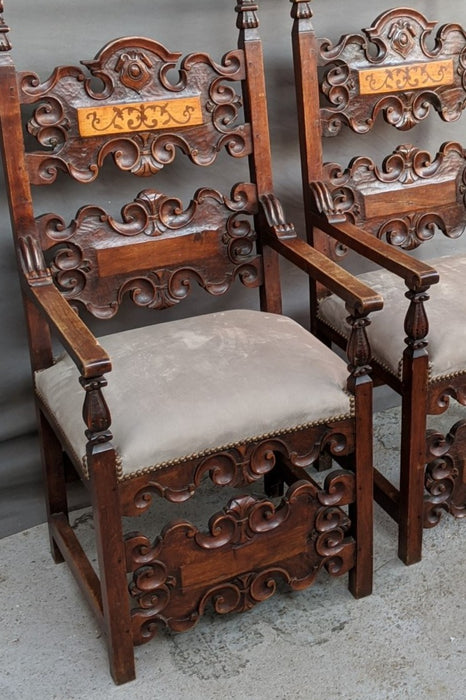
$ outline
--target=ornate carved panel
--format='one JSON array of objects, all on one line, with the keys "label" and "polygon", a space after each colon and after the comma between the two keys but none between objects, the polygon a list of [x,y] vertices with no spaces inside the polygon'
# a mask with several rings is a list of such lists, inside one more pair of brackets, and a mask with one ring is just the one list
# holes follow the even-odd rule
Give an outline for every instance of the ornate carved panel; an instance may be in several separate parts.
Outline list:
[{"label": "ornate carved panel", "polygon": [[336,135],[344,124],[360,134],[369,131],[380,113],[385,120],[399,129],[406,130],[426,118],[433,108],[444,121],[451,121],[458,118],[466,103],[466,31],[457,24],[445,24],[433,35],[436,22],[429,22],[419,11],[401,8],[382,13],[370,28],[363,30],[363,34],[343,35],[335,46],[327,39],[319,40],[319,64],[323,67],[324,77],[321,87],[324,103],[321,112],[324,135]]},{"label": "ornate carved panel", "polygon": [[466,443],[466,420],[461,420],[455,424],[446,436],[434,431],[429,432],[427,442],[427,463],[425,478],[425,486],[427,494],[424,503],[424,527],[434,527],[440,520],[443,511],[449,512],[457,518],[466,517],[466,471],[465,467]]},{"label": "ornate carved panel", "polygon": [[392,244],[407,249],[413,249],[432,237],[437,229],[452,239],[462,234],[465,223],[466,162],[464,150],[459,143],[449,142],[442,146],[439,152],[433,157],[427,152],[409,145],[400,146],[384,160],[380,169],[370,157],[356,157],[345,170],[337,163],[324,164],[324,182],[311,183],[317,208],[333,222],[342,221],[346,218]]},{"label": "ornate carved panel", "polygon": [[[217,486],[239,488],[257,482],[274,469],[279,458],[299,471],[313,464],[326,448],[334,457],[350,455],[354,449],[354,427],[352,418],[329,426],[322,424],[278,435],[255,440],[245,444],[233,446],[218,452],[195,456],[191,459],[147,469],[127,480],[120,474],[120,490],[123,516],[137,516],[149,509],[154,497],[161,497],[173,503],[182,503],[193,496],[207,476]],[[347,486],[336,472],[333,481],[325,483],[328,493],[341,504],[351,502],[354,498],[353,494],[347,491]]]},{"label": "ornate carved panel", "polygon": [[55,281],[68,300],[81,304],[97,317],[110,317],[116,313],[125,295],[129,295],[136,305],[159,309],[179,303],[188,295],[192,283],[197,283],[213,294],[223,294],[238,277],[246,286],[256,286],[261,283],[262,259],[255,253],[255,235],[250,219],[257,207],[255,185],[242,183],[235,186],[229,198],[214,189],[204,188],[198,190],[186,209],[179,200],[155,190],[144,190],[121,210],[121,219],[117,220],[100,207],[89,205],[80,209],[69,225],[57,214],[47,214],[37,218],[39,235]]},{"label": "ornate carved panel", "polygon": [[90,72],[74,66],[58,67],[44,83],[34,73],[21,73],[19,79],[21,102],[35,105],[33,114],[28,124],[29,131],[43,148],[27,154],[27,164],[34,184],[46,184],[54,181],[59,171],[64,171],[83,183],[95,179],[104,160],[111,155],[119,168],[143,176],[155,173],[173,160],[178,148],[196,163],[204,166],[215,161],[219,151],[225,148],[232,156],[241,157],[251,153],[250,127],[238,119],[241,103],[240,93],[235,90],[235,82],[245,79],[243,51],[237,50],[227,53],[218,65],[206,54],[191,54],[182,60],[176,78],[172,80],[171,71],[176,68],[182,54],[170,52],[160,44],[149,39],[127,38],[114,41],[105,46],[94,60],[82,62]]},{"label": "ornate carved panel", "polygon": [[[278,581],[283,581],[293,589],[302,589],[313,583],[320,569],[326,567],[332,575],[340,575],[348,571],[355,563],[355,543],[348,535],[350,522],[345,512],[335,505],[322,506],[318,488],[306,481],[298,481],[288,491],[277,507],[270,501],[243,495],[234,499],[220,512],[211,517],[207,532],[202,532],[188,521],[177,521],[166,526],[154,543],[140,533],[133,533],[126,538],[127,570],[133,573],[129,591],[136,604],[132,611],[133,639],[135,644],[144,643],[153,637],[159,626],[165,626],[181,632],[195,625],[209,603],[220,613],[244,611],[274,594]],[[353,482],[354,476],[347,471],[347,479]]]}]

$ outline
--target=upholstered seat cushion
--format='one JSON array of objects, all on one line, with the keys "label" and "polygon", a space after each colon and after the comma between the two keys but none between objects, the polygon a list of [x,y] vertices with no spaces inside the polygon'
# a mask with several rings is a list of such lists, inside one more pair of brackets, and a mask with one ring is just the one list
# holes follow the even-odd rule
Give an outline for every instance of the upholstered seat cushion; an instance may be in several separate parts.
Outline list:
[{"label": "upholstered seat cushion", "polygon": [[[112,415],[113,443],[119,456],[120,479],[136,474],[143,470],[259,437],[352,414],[352,402],[345,389],[348,373],[344,362],[297,323],[286,317],[249,310],[240,310],[212,314],[172,322],[168,322],[105,336],[100,341],[111,357],[113,367],[104,394]],[[84,393],[78,381],[78,372],[69,356],[65,355],[53,366],[35,374],[36,392],[48,408],[62,435],[68,435],[69,445],[79,459],[84,459],[86,443],[81,415]]]},{"label": "upholstered seat cushion", "polygon": [[[439,272],[440,282],[429,290],[430,299],[425,305],[429,322],[428,347],[430,363],[430,379],[434,380],[466,371],[466,256],[440,258],[428,262]],[[407,289],[402,279],[384,270],[377,270],[358,276],[367,284],[384,297],[384,305],[383,310],[372,316],[368,331],[373,357],[395,375],[401,376],[402,356],[405,346],[404,318],[409,302],[404,296]],[[347,313],[341,301],[334,296],[326,297],[320,304],[319,316],[332,327],[347,335],[349,331],[349,327],[345,320]]]}]

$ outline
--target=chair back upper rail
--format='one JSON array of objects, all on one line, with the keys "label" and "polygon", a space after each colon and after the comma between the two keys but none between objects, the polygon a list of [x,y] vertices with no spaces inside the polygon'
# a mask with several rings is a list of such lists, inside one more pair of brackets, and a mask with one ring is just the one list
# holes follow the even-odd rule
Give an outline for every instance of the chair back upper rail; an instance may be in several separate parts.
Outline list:
[{"label": "chair back upper rail", "polygon": [[[461,118],[466,105],[466,31],[458,24],[444,24],[435,31],[437,23],[428,20],[418,11],[403,7],[384,12],[361,34],[345,34],[334,44],[327,39],[318,39],[312,26],[310,4],[304,0],[295,0],[293,40],[301,105],[303,166],[303,176],[309,187],[305,193],[306,206],[324,214],[332,224],[347,220],[395,246],[411,250],[431,239],[438,230],[448,237],[455,238],[462,234],[466,223],[466,163],[464,147],[455,141],[444,142],[435,154],[406,142],[400,145],[379,164],[366,154],[354,157],[348,166],[324,161],[322,137],[335,136],[345,127],[359,134],[370,133],[380,115],[391,125],[402,131],[410,130],[436,111],[446,123]],[[315,236],[317,246],[329,250],[332,257],[343,252]],[[318,80],[310,80],[310,75],[320,76]]]},{"label": "chair back upper rail", "polygon": [[[273,189],[262,53],[254,2],[243,0],[237,5],[239,36],[238,48],[227,52],[218,64],[207,53],[192,53],[184,57],[145,37],[124,37],[107,43],[92,61],[82,61],[83,67],[59,66],[42,82],[34,72],[16,72],[8,55],[0,57],[0,101],[9,105],[0,111],[14,230],[18,238],[28,235],[38,239],[54,282],[67,299],[102,319],[114,316],[126,294],[138,305],[159,309],[178,303],[187,296],[193,282],[215,295],[225,293],[237,277],[249,287],[261,287],[262,308],[279,312],[281,304],[276,254],[256,239],[261,218],[259,196]],[[248,157],[250,182],[232,182],[227,195],[212,187],[202,187],[202,167],[195,179],[194,195],[188,203],[152,187],[140,190],[135,199],[122,206],[120,218],[93,204],[85,204],[70,221],[57,212],[34,216],[30,185],[53,185],[60,172],[84,184],[94,181],[100,174],[104,162],[110,157],[117,168],[139,177],[153,176],[183,154],[194,164],[205,167],[215,164],[221,151],[234,158]],[[20,128],[20,104],[30,108],[26,129],[38,145],[30,147]],[[264,280],[262,255],[268,256],[268,280]]]},{"label": "chair back upper rail", "polygon": [[378,114],[382,113],[386,121],[400,130],[407,130],[426,118],[433,109],[446,121],[453,121],[460,117],[466,103],[466,31],[458,24],[445,24],[433,35],[436,22],[429,21],[418,11],[407,8],[396,8],[381,14],[369,28],[363,30],[363,34],[343,35],[335,45],[325,38],[318,41],[318,64],[325,70],[320,89],[328,104],[321,109],[322,130],[325,135],[335,135],[344,124],[359,133],[365,133],[374,126]]}]

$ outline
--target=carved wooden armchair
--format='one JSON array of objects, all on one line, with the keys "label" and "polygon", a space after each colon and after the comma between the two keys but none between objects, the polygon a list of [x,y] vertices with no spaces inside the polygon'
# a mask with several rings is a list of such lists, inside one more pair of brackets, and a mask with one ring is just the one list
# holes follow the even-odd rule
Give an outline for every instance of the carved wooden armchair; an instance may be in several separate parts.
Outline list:
[{"label": "carved wooden armchair", "polygon": [[[307,0],[293,0],[293,47],[299,116],[303,182],[309,242],[333,258],[347,246],[380,267],[358,277],[384,296],[384,308],[368,331],[373,353],[374,380],[392,387],[402,398],[400,485],[397,489],[380,470],[375,473],[375,497],[399,525],[399,555],[408,565],[421,559],[423,527],[435,526],[445,510],[460,518],[466,516],[466,421],[457,422],[446,436],[426,428],[427,415],[445,412],[451,398],[466,404],[465,295],[466,256],[463,252],[423,263],[403,252],[414,250],[440,233],[452,239],[462,234],[466,220],[465,199],[466,179],[464,146],[454,141],[443,143],[436,155],[409,144],[400,145],[380,163],[365,155],[354,157],[348,166],[324,161],[324,138],[336,135],[343,129],[355,141],[358,134],[366,135],[360,148],[368,148],[368,140],[379,117],[403,133],[437,112],[446,123],[459,119],[466,104],[466,33],[457,23],[438,28],[417,11],[404,8],[384,12],[364,33],[343,35],[336,43],[316,37],[311,23],[312,11]],[[314,285],[312,293],[314,328],[318,336],[342,344],[348,336],[344,310],[333,294]],[[427,305],[429,287],[441,277]]]},{"label": "carved wooden armchair", "polygon": [[[261,47],[255,1],[241,0],[236,5],[239,44],[218,63],[203,52],[181,58],[153,40],[136,37],[118,39],[106,45],[85,67],[59,67],[43,82],[33,73],[17,73],[9,55],[8,29],[2,20],[0,68],[0,119],[3,159],[24,298],[41,434],[51,542],[55,561],[67,560],[106,635],[112,675],[119,684],[135,677],[133,645],[148,641],[161,626],[178,632],[193,627],[209,604],[220,613],[245,610],[274,594],[277,580],[299,590],[311,584],[322,567],[334,575],[349,574],[349,588],[357,598],[371,592],[372,530],[371,380],[368,376],[369,348],[366,335],[369,312],[382,308],[381,297],[296,236],[273,193]],[[189,204],[150,186],[122,207],[120,217],[97,205],[85,204],[75,215],[35,212],[32,196],[38,186],[52,189],[58,174],[89,184],[99,177],[105,160],[134,176],[153,176],[185,157],[191,161],[197,188]],[[282,316],[278,264],[282,255],[344,299],[352,329],[348,346],[349,365],[293,320]],[[104,328],[126,298],[153,311],[183,302],[195,284],[220,297],[238,280],[260,293],[260,310],[227,310],[110,333],[99,341],[77,312],[82,309]],[[94,516],[98,569],[97,575],[69,522],[64,466],[71,464],[89,492]],[[179,512],[150,536],[134,530],[123,536],[122,516],[138,516],[151,508],[154,499],[170,501]],[[198,182],[222,154],[245,164],[245,180],[230,184],[227,195]],[[215,492],[230,491],[227,503],[199,528],[183,516],[187,499],[203,499],[208,484]],[[342,463],[323,480],[306,472],[327,451]],[[52,351],[51,333],[59,338],[67,353],[55,358]],[[24,127],[35,140],[32,148],[24,146]],[[264,493],[255,496],[245,488],[255,484]],[[25,128],[21,122],[24,105],[29,111]]]}]

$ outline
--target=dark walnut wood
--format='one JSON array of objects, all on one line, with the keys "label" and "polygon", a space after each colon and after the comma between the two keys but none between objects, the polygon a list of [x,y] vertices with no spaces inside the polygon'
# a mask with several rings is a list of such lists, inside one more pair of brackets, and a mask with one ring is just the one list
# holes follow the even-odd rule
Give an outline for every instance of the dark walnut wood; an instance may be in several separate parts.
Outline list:
[{"label": "dark walnut wood", "polygon": [[[462,518],[465,513],[464,470],[464,443],[454,428],[442,444],[451,445],[452,454],[435,460],[425,442],[426,414],[446,411],[450,397],[466,406],[466,375],[462,367],[447,377],[430,382],[428,346],[428,303],[430,286],[439,282],[435,268],[402,253],[418,248],[440,233],[453,240],[463,233],[466,222],[466,164],[464,147],[455,141],[444,142],[436,152],[402,142],[379,163],[363,153],[356,155],[348,165],[325,161],[325,140],[348,128],[356,134],[366,134],[366,143],[377,121],[382,119],[402,133],[436,114],[447,123],[461,118],[466,104],[466,30],[456,22],[439,27],[416,10],[402,8],[385,11],[362,33],[347,33],[335,41],[315,36],[310,0],[292,0],[293,48],[308,242],[332,259],[341,259],[349,248],[400,277],[408,287],[404,324],[406,334],[402,376],[394,376],[376,356],[372,360],[376,382],[388,384],[402,396],[400,489],[395,488],[379,471],[375,472],[375,497],[399,524],[399,555],[406,564],[421,559],[422,526],[430,527],[437,523],[443,510]],[[323,339],[345,345],[348,339],[318,316],[319,300],[331,291],[321,279],[319,284],[311,283],[312,325]]]},{"label": "dark walnut wood", "polygon": [[[368,375],[370,354],[367,332],[369,314],[382,308],[382,297],[299,237],[273,192],[262,48],[258,32],[257,3],[241,0],[236,4],[238,45],[217,62],[204,52],[183,56],[150,39],[131,37],[109,42],[93,60],[54,69],[43,83],[33,72],[17,73],[9,54],[8,27],[0,20],[0,128],[4,169],[24,302],[33,371],[49,368],[55,363],[51,335],[56,336],[77,366],[83,407],[74,418],[86,437],[86,455],[75,455],[67,429],[42,396],[37,398],[51,547],[55,561],[67,561],[107,640],[111,674],[118,684],[135,678],[134,645],[149,639],[160,625],[175,630],[187,629],[197,622],[209,603],[220,613],[245,610],[275,593],[278,581],[298,590],[313,583],[321,568],[336,576],[347,573],[350,591],[358,598],[372,592],[372,384]],[[325,415],[308,426],[273,429],[256,438],[234,440],[227,445],[160,463],[155,448],[151,465],[126,474],[116,453],[117,437],[106,393],[115,380],[111,357],[85,322],[90,312],[98,326],[117,314],[126,299],[128,316],[136,305],[152,313],[184,301],[195,284],[221,299],[237,280],[259,295],[261,311],[281,314],[279,263],[281,256],[344,299],[351,328],[347,346],[347,387],[353,409],[331,420]],[[70,213],[57,192],[56,212],[36,212],[31,194],[33,184],[54,192],[58,175],[74,179],[82,195],[101,174],[104,164],[126,172],[137,185],[117,216],[85,198],[77,212]],[[66,484],[71,465],[88,490],[94,517],[98,572],[92,566],[69,522]],[[187,202],[153,184],[159,171],[187,158],[193,175],[192,194]],[[172,502],[176,518],[159,523],[156,533],[123,533],[122,516],[136,517],[164,500]],[[186,520],[183,504],[192,497],[203,500],[207,478],[220,499],[214,515],[199,527]],[[243,164],[244,175],[228,183],[228,166],[214,189],[204,183],[205,169],[217,162],[221,154]],[[156,377],[149,377],[154,395],[154,420],[165,420]],[[331,466],[332,459],[338,463],[321,486],[313,473],[315,467]],[[424,270],[413,266],[405,273],[422,287]],[[243,489],[252,483],[263,496],[246,496]],[[151,176],[151,184],[143,188],[141,178]]]}]

